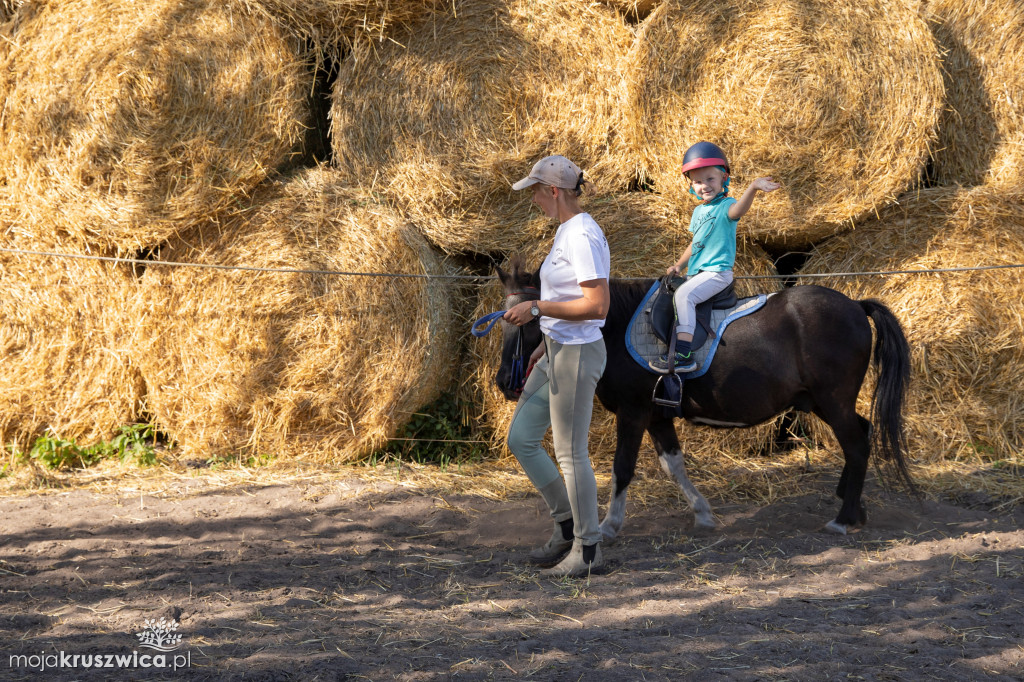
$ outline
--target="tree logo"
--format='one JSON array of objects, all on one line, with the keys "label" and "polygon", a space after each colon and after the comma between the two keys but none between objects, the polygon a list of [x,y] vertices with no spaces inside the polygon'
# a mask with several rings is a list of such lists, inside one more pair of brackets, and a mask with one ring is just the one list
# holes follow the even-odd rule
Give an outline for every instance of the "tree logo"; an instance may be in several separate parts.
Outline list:
[{"label": "tree logo", "polygon": [[144,622],[144,629],[136,635],[140,641],[140,646],[164,652],[174,651],[181,643],[182,635],[174,632],[180,625],[175,619],[168,620],[160,617],[160,621],[147,618]]}]

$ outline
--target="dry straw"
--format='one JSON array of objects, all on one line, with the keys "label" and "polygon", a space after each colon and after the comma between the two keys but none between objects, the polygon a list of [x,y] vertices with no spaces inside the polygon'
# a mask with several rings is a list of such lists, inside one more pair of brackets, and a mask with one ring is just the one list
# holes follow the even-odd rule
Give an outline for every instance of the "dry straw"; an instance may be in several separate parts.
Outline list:
[{"label": "dry straw", "polygon": [[600,0],[602,3],[614,8],[625,16],[628,21],[637,21],[645,19],[660,1],[658,0]]},{"label": "dry straw", "polygon": [[[233,271],[150,266],[142,279],[133,355],[147,382],[149,407],[161,427],[192,452],[208,454],[267,454],[339,462],[353,459],[383,444],[414,410],[434,399],[448,385],[457,354],[451,280]],[[447,270],[422,237],[394,212],[342,186],[330,170],[313,169],[259,194],[254,208],[225,223],[195,230],[171,241],[158,255],[164,260],[212,264],[365,272],[444,274]]]},{"label": "dry straw", "polygon": [[[83,445],[110,438],[121,425],[135,423],[144,391],[140,375],[129,362],[124,331],[131,322],[124,313],[124,301],[129,298],[133,283],[125,267],[89,261],[0,253],[0,390],[0,443],[23,451],[48,430],[56,437],[75,440]],[[32,248],[30,244],[15,242],[6,235],[0,242],[4,248]]]},{"label": "dry straw", "polygon": [[[826,279],[823,283],[856,298],[877,297],[887,304],[903,324],[912,350],[912,378],[906,412],[911,455],[923,462],[954,460],[973,463],[1019,457],[1024,447],[1024,401],[1021,396],[1024,375],[1024,269],[1003,269],[941,274]],[[910,194],[882,213],[881,219],[820,245],[804,267],[807,272],[846,272],[961,267],[1024,263],[1024,197],[982,187],[973,189],[937,188]],[[862,391],[860,413],[868,414],[870,385]]]},{"label": "dry straw", "polygon": [[940,183],[979,184],[986,182],[1019,187],[1024,183],[1024,74],[1019,66],[1024,62],[1024,8],[1018,0],[928,0],[926,5],[937,41],[945,52],[943,63],[947,104],[942,113],[937,151],[934,156],[934,177]]},{"label": "dry straw", "polygon": [[324,48],[348,45],[360,39],[381,40],[400,27],[406,27],[423,17],[429,8],[440,3],[436,0],[395,0],[384,2],[373,0],[239,0],[242,4],[282,25],[296,35]]},{"label": "dry straw", "polygon": [[622,60],[634,36],[619,13],[603,5],[574,0],[457,0],[385,44],[358,44],[341,64],[332,105],[332,140],[337,165],[352,181],[383,193],[402,208],[435,244],[450,252],[490,252],[504,250],[527,214],[528,194],[511,192],[511,184],[528,173],[533,163],[548,154],[566,154],[583,168],[587,176],[607,186],[624,186],[632,175],[634,165],[625,158],[619,131],[623,124]]},{"label": "dry straw", "polygon": [[15,13],[22,3],[22,0],[0,0],[0,22],[8,21]]},{"label": "dry straw", "polygon": [[21,226],[40,243],[89,245],[124,252],[155,245],[182,229],[228,207],[296,152],[306,125],[306,99],[312,83],[311,71],[296,52],[297,43],[268,21],[232,4],[213,0],[68,0],[26,4],[5,28],[0,48],[0,92],[5,103],[0,126],[0,174],[23,211]]},{"label": "dry straw", "polygon": [[[644,193],[629,193],[616,196],[588,201],[585,207],[606,231],[612,258],[612,276],[617,277],[657,277],[682,254],[689,242],[688,234],[680,226],[689,214],[660,196]],[[500,360],[501,333],[493,331],[489,336],[470,343],[462,388],[482,410],[480,421],[484,428],[483,433],[491,438],[496,451],[507,453],[504,442],[515,404],[505,399],[493,382]],[[692,453],[698,461],[725,456],[749,456],[769,448],[777,430],[777,419],[748,429],[722,429],[679,423],[678,429],[684,452]],[[609,467],[616,444],[614,417],[596,403],[596,407],[590,438],[592,456],[599,467]],[[741,241],[735,271],[737,275],[776,275],[772,262],[759,247]],[[501,288],[496,279],[494,285],[483,290],[474,318],[502,307]],[[555,226],[548,221],[548,239],[534,243],[524,252],[529,267],[537,268],[549,249]],[[777,280],[767,279],[736,282],[739,295],[778,290]]]},{"label": "dry straw", "polygon": [[657,191],[678,197],[689,189],[680,172],[684,151],[698,140],[720,143],[730,160],[737,193],[758,176],[772,176],[782,183],[782,189],[759,200],[739,225],[742,232],[777,246],[806,246],[834,233],[891,201],[918,181],[935,135],[943,94],[938,48],[914,0],[871,0],[853,3],[829,0],[730,0],[709,4],[691,0],[665,1],[645,20],[630,60],[629,115],[631,144],[641,158],[644,172]]}]

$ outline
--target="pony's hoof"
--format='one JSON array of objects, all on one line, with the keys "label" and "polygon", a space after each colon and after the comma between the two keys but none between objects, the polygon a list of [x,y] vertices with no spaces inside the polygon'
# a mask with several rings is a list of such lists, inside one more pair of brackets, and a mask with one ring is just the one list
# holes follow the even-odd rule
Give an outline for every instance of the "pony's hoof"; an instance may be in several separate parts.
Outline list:
[{"label": "pony's hoof", "polygon": [[839,535],[847,535],[848,533],[847,526],[841,524],[834,520],[826,523],[825,530],[831,533]]},{"label": "pony's hoof", "polygon": [[606,546],[613,544],[617,538],[617,530],[603,524],[601,524],[600,529],[602,536],[602,543]]},{"label": "pony's hoof", "polygon": [[717,524],[713,517],[709,514],[707,517],[695,516],[694,530],[699,531],[709,531],[717,529]]}]

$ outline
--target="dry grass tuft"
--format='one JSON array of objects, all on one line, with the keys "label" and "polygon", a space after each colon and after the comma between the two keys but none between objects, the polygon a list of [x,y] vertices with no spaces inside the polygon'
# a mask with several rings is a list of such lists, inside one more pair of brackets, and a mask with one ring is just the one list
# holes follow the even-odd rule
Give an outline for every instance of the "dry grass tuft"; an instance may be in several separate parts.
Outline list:
[{"label": "dry grass tuft", "polygon": [[[131,321],[124,314],[124,304],[134,286],[126,267],[93,261],[49,258],[0,253],[0,388],[0,443],[24,451],[49,428],[58,438],[75,439],[84,446],[111,437],[121,425],[133,423],[138,416],[144,388],[138,371],[129,362],[124,334]],[[5,248],[27,246],[4,237],[0,243]]]},{"label": "dry grass tuft", "polygon": [[[629,194],[590,200],[584,207],[606,231],[610,246],[613,277],[657,277],[682,254],[689,242],[689,233],[680,227],[681,209],[658,195],[641,193]],[[493,331],[488,337],[470,342],[462,375],[464,379],[461,389],[482,412],[479,418],[495,449],[508,455],[504,442],[515,404],[505,399],[493,383],[500,359],[501,335]],[[687,424],[679,427],[681,443],[685,452],[724,452],[739,456],[753,454],[768,447],[777,429],[776,419],[765,424],[747,429],[715,429]],[[595,413],[591,431],[591,454],[595,461],[610,464],[615,447],[614,417],[596,402]],[[771,261],[759,247],[741,241],[735,271],[737,275],[776,275]],[[522,250],[530,267],[538,267],[549,249],[555,226],[545,218],[537,218],[531,232],[539,232],[542,225],[547,225],[548,233],[546,239],[536,241]],[[493,286],[483,288],[473,319],[502,307],[500,286],[495,279]],[[779,286],[776,279],[737,281],[737,293],[742,296],[762,291],[776,291]]]},{"label": "dry grass tuft", "polygon": [[490,252],[504,250],[528,214],[529,194],[512,192],[511,184],[528,173],[533,163],[548,154],[564,154],[578,163],[588,177],[606,186],[624,187],[634,172],[618,133],[623,125],[621,61],[633,41],[633,33],[618,13],[602,5],[573,0],[458,0],[387,43],[359,43],[341,64],[331,112],[334,154],[338,165],[351,181],[382,192],[404,210],[434,243],[449,252]]},{"label": "dry grass tuft", "polygon": [[268,21],[233,4],[206,0],[71,0],[25,4],[6,29],[0,52],[0,91],[5,102],[0,127],[0,175],[21,207],[20,228],[37,242],[69,248],[91,246],[122,253],[155,246],[177,232],[228,208],[296,153],[307,123],[306,98],[313,82],[309,66],[298,56],[297,43]]},{"label": "dry grass tuft", "polygon": [[720,144],[729,156],[737,195],[752,179],[770,174],[782,183],[783,189],[761,198],[739,225],[742,232],[774,245],[793,247],[809,245],[884,206],[918,181],[935,137],[943,91],[938,48],[914,0],[870,0],[853,4],[824,0],[728,0],[710,5],[689,0],[665,0],[644,22],[630,61],[629,103],[630,143],[642,160],[643,171],[660,193],[685,198],[688,186],[680,171],[684,150],[702,138]]},{"label": "dry grass tuft", "polygon": [[[434,399],[449,383],[457,351],[450,280],[232,271],[152,266],[142,277],[133,353],[148,385],[148,405],[160,426],[191,451],[209,454],[266,454],[338,462],[353,459],[383,444],[414,410]],[[343,186],[332,171],[313,169],[261,193],[254,208],[221,225],[212,224],[172,240],[160,253],[161,260],[214,264],[364,272],[444,274],[449,271],[422,237],[394,212]]]},{"label": "dry grass tuft", "polygon": [[[906,411],[911,454],[921,462],[933,463],[945,460],[971,463],[992,462],[1019,456],[1024,446],[1024,401],[1021,397],[1024,375],[1024,274],[1020,268],[972,272],[876,277],[838,278],[822,282],[855,298],[879,297],[902,322],[912,350],[912,378]],[[1024,197],[985,187],[967,190],[953,187],[926,190],[906,195],[874,221],[819,246],[803,268],[807,272],[843,272],[962,267],[1024,263]],[[867,413],[869,385],[862,392],[862,415]]]},{"label": "dry grass tuft", "polygon": [[943,63],[947,106],[943,109],[933,167],[934,180],[943,184],[997,184],[1010,187],[1024,185],[1024,77],[1019,66],[1024,60],[1024,8],[1013,0],[927,0],[926,5],[937,41],[945,52]]}]

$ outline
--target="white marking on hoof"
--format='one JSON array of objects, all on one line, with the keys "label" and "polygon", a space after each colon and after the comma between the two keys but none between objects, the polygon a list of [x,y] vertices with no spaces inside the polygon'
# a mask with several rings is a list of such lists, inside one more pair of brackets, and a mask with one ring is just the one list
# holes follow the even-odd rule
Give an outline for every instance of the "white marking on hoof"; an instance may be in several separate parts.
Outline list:
[{"label": "white marking on hoof", "polygon": [[825,530],[832,533],[840,535],[847,535],[848,533],[846,525],[841,524],[834,520],[826,523]]},{"label": "white marking on hoof", "polygon": [[717,524],[712,513],[709,511],[704,514],[695,514],[695,528],[700,529],[716,529]]},{"label": "white marking on hoof", "polygon": [[616,483],[613,475],[612,486],[612,496],[609,502],[608,509],[604,520],[600,525],[601,532],[605,541],[613,540],[621,529],[624,522],[626,507],[626,489],[615,495]]},{"label": "white marking on hoof", "polygon": [[659,456],[660,463],[663,470],[675,479],[680,488],[690,505],[695,515],[695,527],[702,529],[716,528],[717,524],[706,500],[691,482],[687,475],[682,452],[677,450]]}]

